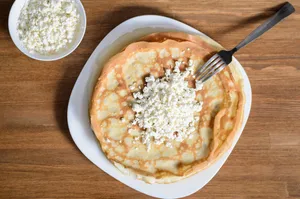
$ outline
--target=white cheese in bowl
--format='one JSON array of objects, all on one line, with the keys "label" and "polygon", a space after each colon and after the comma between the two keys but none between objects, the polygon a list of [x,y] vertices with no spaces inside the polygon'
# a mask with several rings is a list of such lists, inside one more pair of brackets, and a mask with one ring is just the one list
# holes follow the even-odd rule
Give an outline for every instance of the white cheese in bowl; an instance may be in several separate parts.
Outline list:
[{"label": "white cheese in bowl", "polygon": [[[192,67],[187,68],[183,73],[179,69],[180,64],[178,61],[173,71],[167,69],[163,78],[154,78],[154,76],[145,77],[146,85],[141,92],[133,93],[135,101],[132,108],[135,113],[135,118],[132,123],[132,125],[136,125],[145,130],[140,134],[142,142],[146,145],[148,150],[150,149],[152,143],[157,144],[165,143],[167,147],[173,147],[169,142],[176,141],[181,141],[187,138],[190,134],[196,130],[195,127],[200,117],[195,116],[195,112],[200,112],[202,108],[202,102],[198,102],[196,99],[196,91],[202,88],[192,88],[188,86],[188,82],[184,79],[192,74]],[[195,85],[201,86],[199,83]]]},{"label": "white cheese in bowl", "polygon": [[19,17],[17,30],[20,40],[26,49],[31,53],[38,53],[44,55],[53,54],[58,52],[63,49],[68,47],[74,40],[79,26],[80,21],[80,17],[74,0],[29,0],[22,9]]}]

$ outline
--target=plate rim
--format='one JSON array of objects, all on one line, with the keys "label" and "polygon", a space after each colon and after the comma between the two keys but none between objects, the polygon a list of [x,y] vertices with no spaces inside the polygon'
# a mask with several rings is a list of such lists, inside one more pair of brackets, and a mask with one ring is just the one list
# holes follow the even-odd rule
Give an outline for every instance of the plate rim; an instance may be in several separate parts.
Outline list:
[{"label": "plate rim", "polygon": [[[95,163],[81,148],[77,142],[72,127],[70,119],[72,114],[70,110],[72,105],[73,100],[75,91],[74,91],[78,86],[79,82],[83,77],[83,70],[93,63],[92,62],[104,41],[111,36],[113,32],[121,28],[128,23],[137,20],[141,20],[144,18],[150,20],[154,18],[173,22],[179,24],[184,27],[190,31],[182,30],[180,31],[185,32],[189,32],[203,35],[209,38],[209,37],[200,31],[184,23],[174,19],[168,17],[157,15],[141,15],[129,19],[123,22],[110,31],[101,41],[95,49],[91,55],[82,69],[75,83],[71,93],[68,105],[67,117],[69,130],[73,140],[79,149],[89,160],[103,171],[122,183],[140,192],[153,197],[174,198],[179,198],[187,196],[192,194],[196,192],[205,186],[218,172],[228,158],[240,137],[243,131],[245,126],[248,119],[251,108],[252,100],[252,94],[251,85],[248,77],[245,71],[240,63],[234,58],[233,60],[239,65],[244,81],[244,86],[248,88],[245,92],[249,97],[245,100],[249,100],[245,104],[245,109],[242,128],[240,130],[235,136],[236,141],[232,145],[217,161],[210,166],[211,167],[222,159],[223,159],[221,164],[215,171],[214,169],[214,174],[210,176],[206,183],[198,188],[191,191],[187,191],[177,196],[173,194],[168,195],[162,194],[153,193],[146,191],[141,188],[136,187],[135,182],[126,182],[125,183],[126,179],[122,179],[124,174],[123,175],[120,171],[117,175],[113,174],[107,171],[100,166]],[[188,180],[201,172],[204,172],[208,169],[206,169],[194,175],[183,180]],[[167,186],[171,184],[158,184],[161,186]],[[111,164],[112,167],[116,167],[112,163]],[[135,179],[133,181],[141,181]],[[172,184],[179,183],[177,182],[171,183]],[[116,177],[116,175],[121,176]],[[117,40],[118,38],[114,39]]]}]

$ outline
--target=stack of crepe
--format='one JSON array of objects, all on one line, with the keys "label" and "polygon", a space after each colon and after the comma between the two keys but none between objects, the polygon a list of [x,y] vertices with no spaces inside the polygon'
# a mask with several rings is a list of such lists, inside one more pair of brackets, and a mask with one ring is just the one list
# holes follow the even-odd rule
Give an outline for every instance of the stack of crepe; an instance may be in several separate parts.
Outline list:
[{"label": "stack of crepe", "polygon": [[[231,145],[234,137],[241,126],[245,100],[243,88],[243,80],[240,72],[234,63],[204,83],[202,90],[196,92],[196,99],[203,102],[203,109],[197,114],[200,118],[194,133],[182,142],[172,141],[170,147],[163,144],[153,145],[149,151],[138,137],[143,129],[133,128],[131,123],[135,113],[130,106],[134,99],[132,94],[143,89],[146,77],[150,75],[157,77],[163,77],[167,68],[172,69],[176,62],[180,62],[180,69],[182,70],[191,65],[195,70],[208,60],[214,53],[223,48],[207,37],[178,33],[156,33],[146,36],[138,41],[129,45],[121,52],[113,57],[106,63],[95,87],[90,110],[91,125],[103,151],[109,160],[122,172],[150,183],[171,183],[188,177],[208,167],[224,153]],[[195,86],[195,79],[188,79],[190,86]]]}]

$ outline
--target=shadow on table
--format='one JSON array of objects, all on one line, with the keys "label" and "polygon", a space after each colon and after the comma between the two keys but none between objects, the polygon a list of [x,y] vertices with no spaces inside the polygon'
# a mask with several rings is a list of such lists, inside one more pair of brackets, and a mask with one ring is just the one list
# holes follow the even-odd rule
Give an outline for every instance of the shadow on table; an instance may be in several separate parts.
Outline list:
[{"label": "shadow on table", "polygon": [[[176,18],[176,16],[170,13],[160,10],[156,8],[143,6],[129,6],[125,7],[121,7],[117,8],[111,12],[107,13],[104,18],[99,20],[101,24],[104,24],[109,25],[109,31],[121,23],[131,18],[142,15],[162,15],[164,16]],[[108,33],[107,31],[106,35]]]},{"label": "shadow on table", "polygon": [[[284,3],[282,3],[275,6],[268,8],[264,9],[262,12],[255,15],[247,18],[243,18],[236,23],[231,26],[230,26],[223,31],[222,30],[222,35],[225,36],[226,36],[226,34],[237,30],[243,28],[248,25],[251,24],[259,22],[262,23],[280,9],[280,7],[284,5]],[[246,38],[246,35],[245,36]]]},{"label": "shadow on table", "polygon": [[0,32],[4,32],[8,34],[9,34],[8,27],[8,18],[10,10],[11,7],[14,2],[14,0],[0,0]]}]

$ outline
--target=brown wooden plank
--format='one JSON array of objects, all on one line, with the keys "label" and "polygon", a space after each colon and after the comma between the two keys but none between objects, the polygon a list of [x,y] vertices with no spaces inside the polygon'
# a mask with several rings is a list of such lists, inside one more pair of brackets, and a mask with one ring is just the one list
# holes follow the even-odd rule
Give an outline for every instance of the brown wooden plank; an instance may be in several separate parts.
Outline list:
[{"label": "brown wooden plank", "polygon": [[[238,1],[230,0],[151,0],[118,0],[114,1],[100,0],[82,0],[87,13],[88,24],[86,34],[79,48],[69,56],[61,60],[53,62],[39,62],[26,57],[16,48],[10,38],[7,26],[8,13],[14,0],[0,0],[0,7],[0,198],[149,198],[119,182],[100,170],[82,155],[73,142],[69,134],[66,119],[67,102],[73,86],[82,68],[92,52],[104,36],[117,25],[125,20],[138,15],[155,14],[169,16],[184,22],[206,33],[227,48],[231,48],[276,10],[283,1],[275,0],[264,0],[256,1],[242,0]],[[300,0],[290,0],[296,9],[295,13],[261,38],[239,52],[236,56],[244,67],[251,81],[253,92],[253,105],[248,123],[239,142],[223,168],[209,184],[188,198],[243,198],[300,198],[300,49]]]}]

